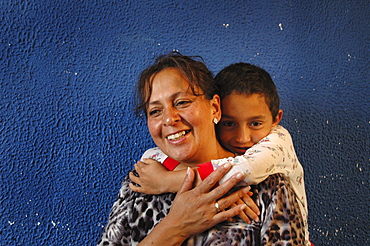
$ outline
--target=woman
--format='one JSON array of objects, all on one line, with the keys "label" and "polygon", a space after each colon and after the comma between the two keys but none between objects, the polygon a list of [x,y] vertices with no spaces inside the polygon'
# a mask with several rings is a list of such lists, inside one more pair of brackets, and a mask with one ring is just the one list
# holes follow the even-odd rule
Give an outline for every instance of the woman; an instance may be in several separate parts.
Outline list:
[{"label": "woman", "polygon": [[[187,180],[179,193],[178,201],[174,203],[174,209],[169,213],[170,207],[174,199],[175,194],[149,195],[132,192],[129,188],[130,180],[127,176],[123,183],[117,200],[113,206],[107,226],[104,231],[100,245],[135,245],[140,242],[145,245],[155,243],[169,245],[167,238],[176,238],[172,245],[206,245],[219,243],[226,245],[259,245],[263,242],[282,241],[292,242],[293,238],[283,238],[286,234],[283,230],[290,230],[289,221],[285,221],[276,228],[274,214],[280,214],[273,208],[280,209],[286,213],[286,207],[290,208],[291,198],[285,197],[287,205],[275,206],[278,195],[274,186],[280,184],[281,177],[277,176],[260,184],[255,190],[259,193],[256,202],[262,208],[261,223],[246,224],[241,221],[220,223],[214,226],[217,220],[222,221],[245,208],[245,205],[239,205],[229,211],[218,213],[221,209],[226,209],[232,199],[241,197],[245,190],[232,194],[234,195],[218,202],[214,201],[225,193],[231,186],[223,185],[210,192],[211,185],[223,173],[219,171],[193,190],[187,191],[189,184],[195,175],[189,168]],[[214,123],[221,119],[220,100],[216,92],[216,87],[211,74],[203,63],[182,55],[171,55],[157,60],[157,62],[142,73],[139,82],[139,89],[141,100],[141,107],[146,114],[149,131],[155,143],[165,154],[181,164],[176,167],[179,171],[213,159],[235,156],[221,147],[216,138]],[[197,204],[196,201],[201,201],[201,207],[188,206],[181,212],[181,208],[184,200],[189,204]],[[194,221],[203,219],[197,211],[202,211],[206,219],[205,223],[193,225]],[[232,179],[228,184],[235,183],[243,177],[239,176]],[[208,198],[202,199],[188,194],[196,194]],[[283,191],[282,195],[289,193],[288,189]],[[186,214],[188,218],[182,217],[178,214]],[[214,193],[220,193],[217,198]],[[176,224],[171,227],[171,222]]]}]

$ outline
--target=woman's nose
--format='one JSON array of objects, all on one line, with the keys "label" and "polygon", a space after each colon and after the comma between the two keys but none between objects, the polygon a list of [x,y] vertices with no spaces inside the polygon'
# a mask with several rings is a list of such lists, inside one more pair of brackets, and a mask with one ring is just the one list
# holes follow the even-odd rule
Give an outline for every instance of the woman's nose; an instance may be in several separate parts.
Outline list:
[{"label": "woman's nose", "polygon": [[177,122],[180,121],[180,117],[177,111],[175,110],[167,110],[164,112],[164,116],[163,118],[164,124],[165,126],[169,126],[173,125]]}]

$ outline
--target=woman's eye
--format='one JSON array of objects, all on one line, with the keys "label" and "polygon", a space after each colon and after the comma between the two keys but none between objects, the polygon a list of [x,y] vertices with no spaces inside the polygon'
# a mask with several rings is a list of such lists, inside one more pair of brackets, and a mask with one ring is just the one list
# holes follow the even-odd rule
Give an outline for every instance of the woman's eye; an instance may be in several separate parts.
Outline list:
[{"label": "woman's eye", "polygon": [[192,102],[190,101],[180,101],[176,103],[176,106],[184,106]]},{"label": "woman's eye", "polygon": [[149,112],[149,116],[155,116],[159,114],[160,112],[160,110],[157,110],[153,109],[155,110],[150,110]]}]

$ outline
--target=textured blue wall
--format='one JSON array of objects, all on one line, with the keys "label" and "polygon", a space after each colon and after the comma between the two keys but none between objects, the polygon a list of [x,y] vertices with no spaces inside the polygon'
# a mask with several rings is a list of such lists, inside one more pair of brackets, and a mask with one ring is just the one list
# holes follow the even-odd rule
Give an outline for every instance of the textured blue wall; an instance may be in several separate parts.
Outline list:
[{"label": "textured blue wall", "polygon": [[282,124],[292,132],[299,158],[306,171],[306,184],[309,201],[311,238],[316,245],[368,245],[369,195],[369,134],[370,130],[369,101],[369,12],[369,1],[308,1],[290,0],[258,1],[189,0],[163,1],[114,1],[0,0],[0,55],[0,245],[93,245],[97,241],[124,176],[146,148],[153,146],[146,129],[144,118],[136,118],[132,112],[134,86],[139,72],[153,61],[154,57],[176,49],[187,55],[201,55],[214,73],[234,62],[244,61],[260,65],[271,73],[279,89],[285,114]]}]

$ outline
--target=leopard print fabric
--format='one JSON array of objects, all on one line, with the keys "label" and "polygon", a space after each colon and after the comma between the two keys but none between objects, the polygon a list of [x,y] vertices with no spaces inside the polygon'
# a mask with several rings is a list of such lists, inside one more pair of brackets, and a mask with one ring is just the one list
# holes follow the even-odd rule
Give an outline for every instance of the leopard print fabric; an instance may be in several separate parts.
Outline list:
[{"label": "leopard print fabric", "polygon": [[[261,222],[257,223],[247,224],[240,220],[233,222],[223,222],[208,230],[187,239],[182,245],[206,246],[213,245],[305,245],[304,239],[303,220],[293,191],[290,186],[288,181],[280,174],[275,174],[270,176],[264,181],[259,184],[251,187],[255,194],[254,199],[261,211]],[[117,199],[113,206],[110,214],[108,223],[104,230],[98,245],[137,245],[153,229],[156,224],[168,214],[170,207],[176,194],[148,195],[131,191],[129,187],[130,181],[128,175],[123,182]]]},{"label": "leopard print fabric", "polygon": [[287,245],[302,245],[307,246],[311,245],[310,242],[305,240],[304,220],[300,211],[299,202],[294,191],[289,182],[282,174],[275,174],[269,176],[266,180],[255,186],[253,186],[254,192],[258,196],[254,199],[261,210],[261,245],[274,245],[278,246]]}]

